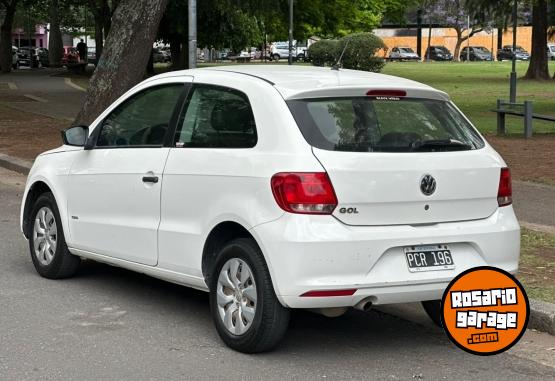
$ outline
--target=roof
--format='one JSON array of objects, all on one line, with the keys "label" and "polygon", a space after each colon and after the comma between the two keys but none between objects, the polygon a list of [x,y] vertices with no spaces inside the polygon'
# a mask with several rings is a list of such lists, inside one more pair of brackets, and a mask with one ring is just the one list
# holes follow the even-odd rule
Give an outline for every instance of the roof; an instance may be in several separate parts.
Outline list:
[{"label": "roof", "polygon": [[427,85],[414,81],[399,77],[376,73],[343,69],[337,70],[332,70],[328,67],[319,67],[300,65],[275,65],[251,64],[249,65],[230,65],[174,72],[174,74],[193,75],[195,71],[216,71],[249,76],[254,79],[262,80],[271,84],[281,93],[284,98],[289,99],[297,97],[308,92],[343,90],[351,88],[380,89],[398,89],[420,91],[428,93],[433,93],[443,99],[449,99],[446,94]]}]

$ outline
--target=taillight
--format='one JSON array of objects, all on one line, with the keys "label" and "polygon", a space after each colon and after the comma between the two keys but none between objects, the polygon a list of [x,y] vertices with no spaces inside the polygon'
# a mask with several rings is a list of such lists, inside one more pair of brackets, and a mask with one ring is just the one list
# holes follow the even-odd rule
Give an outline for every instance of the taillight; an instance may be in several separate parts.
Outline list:
[{"label": "taillight", "polygon": [[278,205],[284,210],[291,213],[306,214],[331,214],[337,205],[337,199],[331,182],[326,172],[319,172],[317,173],[279,173],[274,175],[271,180],[271,185],[274,197]]},{"label": "taillight", "polygon": [[506,206],[512,204],[512,195],[511,176],[509,168],[501,168],[500,178],[497,198],[499,207]]}]

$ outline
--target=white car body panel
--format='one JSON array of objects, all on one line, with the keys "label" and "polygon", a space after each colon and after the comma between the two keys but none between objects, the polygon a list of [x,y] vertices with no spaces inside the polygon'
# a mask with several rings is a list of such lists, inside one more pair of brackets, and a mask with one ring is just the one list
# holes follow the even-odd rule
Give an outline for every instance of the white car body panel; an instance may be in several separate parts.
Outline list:
[{"label": "white car body panel", "polygon": [[[199,69],[168,73],[148,79],[126,93],[98,117],[90,126],[90,134],[112,110],[130,96],[150,86],[171,83],[199,83],[226,86],[244,93],[249,99],[255,118],[258,140],[255,147],[246,149],[187,148],[173,147],[156,148],[92,149],[64,146],[40,155],[29,174],[24,201],[32,185],[41,180],[53,191],[59,208],[66,240],[71,253],[207,291],[202,266],[203,248],[212,229],[224,222],[234,222],[245,228],[257,242],[267,263],[278,299],[286,306],[298,308],[318,308],[352,306],[367,298],[377,304],[438,299],[449,280],[468,268],[481,265],[497,266],[513,273],[517,271],[520,246],[519,226],[511,206],[498,207],[496,196],[500,170],[506,163],[489,145],[476,151],[424,153],[362,153],[325,151],[314,148],[305,140],[285,100],[312,97],[363,96],[368,90],[391,89],[405,90],[409,96],[449,101],[447,94],[416,82],[379,74],[317,68],[254,65]],[[332,215],[303,215],[284,212],[275,202],[270,185],[271,176],[280,172],[324,172],[328,172],[338,198],[338,206]],[[405,245],[449,244],[456,265],[455,269],[409,273],[402,249]],[[431,212],[424,213],[422,205],[427,199],[422,194],[402,192],[397,186],[400,179],[416,188],[421,176],[427,173],[438,177],[438,199],[430,199]],[[312,290],[327,290],[357,288],[357,293],[348,297],[299,297],[302,293]],[[359,215],[340,215],[338,209],[352,206],[359,208]],[[151,173],[161,180],[156,184],[144,184],[141,177]],[[22,206],[21,221],[26,219]]]}]

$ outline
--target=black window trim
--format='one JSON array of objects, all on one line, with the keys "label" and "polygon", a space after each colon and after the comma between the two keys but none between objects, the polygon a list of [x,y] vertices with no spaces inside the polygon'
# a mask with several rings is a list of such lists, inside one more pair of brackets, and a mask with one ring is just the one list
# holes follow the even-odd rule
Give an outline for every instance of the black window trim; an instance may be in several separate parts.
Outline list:
[{"label": "black window trim", "polygon": [[[175,134],[176,126],[179,116],[185,100],[190,92],[191,86],[191,82],[170,82],[168,83],[154,84],[135,93],[123,101],[110,111],[108,115],[99,122],[89,138],[93,143],[91,149],[135,149],[171,147],[172,138]],[[156,145],[130,145],[98,146],[97,143],[105,120],[116,110],[137,95],[147,90],[159,87],[171,86],[174,85],[183,85],[182,90],[173,109],[168,128],[164,137],[164,143]]]},{"label": "black window trim", "polygon": [[[246,93],[238,89],[229,86],[198,82],[194,82],[189,84],[186,95],[183,101],[173,127],[173,133],[170,137],[170,143],[169,147],[180,149],[214,149],[221,150],[225,149],[234,150],[244,150],[256,148],[259,142],[258,130],[256,120],[250,99]],[[248,103],[252,113],[255,124],[255,132],[256,140],[255,144],[251,147],[197,147],[177,146],[178,138],[177,134],[178,124],[182,117],[185,117],[190,101],[196,88],[205,86],[222,89],[228,91],[230,90],[240,94]]]}]

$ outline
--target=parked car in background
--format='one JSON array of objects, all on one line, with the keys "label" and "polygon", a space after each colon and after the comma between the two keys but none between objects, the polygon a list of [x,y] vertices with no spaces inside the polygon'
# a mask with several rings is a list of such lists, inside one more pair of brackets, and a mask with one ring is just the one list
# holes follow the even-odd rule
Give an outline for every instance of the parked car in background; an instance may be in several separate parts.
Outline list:
[{"label": "parked car in background", "polygon": [[547,49],[547,54],[549,59],[551,60],[555,60],[555,44],[548,44]]},{"label": "parked car in background", "polygon": [[167,55],[167,53],[163,51],[158,48],[153,48],[152,50],[153,58],[153,62],[156,63],[166,63],[171,61],[171,57]]},{"label": "parked car in background", "polygon": [[460,61],[467,61],[468,58],[471,61],[492,61],[493,59],[492,53],[488,49],[484,47],[476,46],[469,47],[465,47],[461,50],[460,57]]},{"label": "parked car in background", "polygon": [[97,65],[96,50],[96,48],[94,47],[88,47],[87,50],[87,62],[94,65]]},{"label": "parked car in background", "polygon": [[14,69],[18,69],[19,67],[19,61],[18,48],[14,46],[12,46],[12,68]]},{"label": "parked car in background", "polygon": [[49,65],[48,49],[44,48],[26,47],[20,47],[18,51],[18,58],[20,66],[27,66],[33,68],[37,68],[48,67]]},{"label": "parked car in background", "polygon": [[439,61],[452,61],[454,57],[453,56],[449,50],[444,46],[430,46],[430,47],[426,49],[426,52],[424,56],[424,59],[428,60]]},{"label": "parked car in background", "polygon": [[[497,60],[499,61],[508,60],[512,60],[513,54],[513,49],[512,45],[506,45],[497,51]],[[516,60],[526,61],[530,59],[529,53],[520,46],[516,46],[514,55],[516,58]]]},{"label": "parked car in background", "polygon": [[416,54],[412,48],[408,47],[394,47],[391,51],[389,58],[390,61],[415,61],[420,60],[420,57]]},{"label": "parked car in background", "polygon": [[[281,59],[288,59],[289,55],[289,42],[277,42],[272,44],[270,48],[270,59],[275,61],[279,61]],[[292,52],[293,58],[294,60],[305,61],[308,55],[307,52],[307,47],[302,47],[297,45],[295,41]]]},{"label": "parked car in background", "polygon": [[71,46],[64,46],[63,51],[62,61],[62,65],[66,66],[70,65],[74,65],[79,63],[79,55],[76,48]]}]

